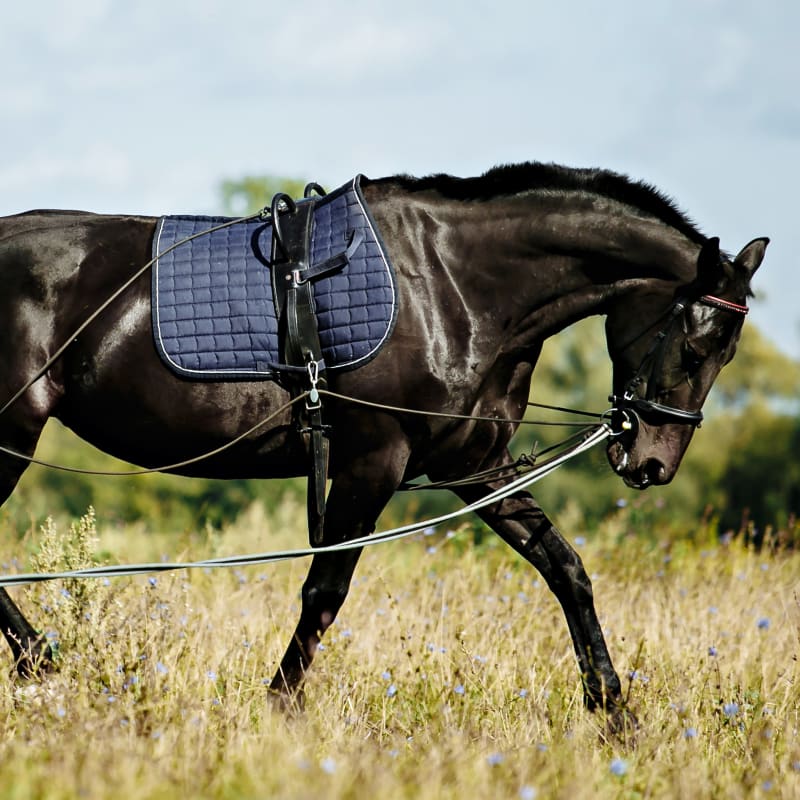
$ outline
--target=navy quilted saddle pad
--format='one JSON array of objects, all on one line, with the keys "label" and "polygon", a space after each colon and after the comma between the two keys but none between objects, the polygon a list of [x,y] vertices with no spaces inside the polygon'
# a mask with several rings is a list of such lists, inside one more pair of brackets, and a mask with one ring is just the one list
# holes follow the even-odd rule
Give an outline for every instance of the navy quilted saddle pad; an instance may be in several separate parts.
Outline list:
[{"label": "navy quilted saddle pad", "polygon": [[[153,243],[152,307],[155,342],[162,359],[179,375],[197,380],[274,379],[280,371],[278,331],[269,267],[272,233],[270,221],[256,220],[236,224],[181,244],[182,240],[227,221],[225,217],[169,216],[159,219]],[[311,237],[310,267],[344,251],[355,234],[361,240],[343,270],[313,282],[313,294],[325,367],[330,370],[356,368],[374,357],[389,337],[395,321],[397,301],[394,273],[362,193],[359,175],[352,182],[316,201]]]}]

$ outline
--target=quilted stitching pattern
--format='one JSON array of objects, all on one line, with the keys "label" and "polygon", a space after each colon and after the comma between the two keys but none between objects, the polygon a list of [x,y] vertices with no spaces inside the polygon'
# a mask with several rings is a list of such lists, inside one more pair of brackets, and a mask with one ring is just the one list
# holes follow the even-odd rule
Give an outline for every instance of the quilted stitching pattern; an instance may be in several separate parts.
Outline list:
[{"label": "quilted stitching pattern", "polygon": [[[223,218],[179,216],[161,219],[153,245],[154,253],[160,253],[153,273],[153,314],[156,345],[167,364],[181,375],[201,379],[274,377],[279,360],[278,335],[268,264],[272,233],[270,224],[260,221],[237,224],[184,243],[165,254],[166,249],[185,238],[223,222]],[[316,205],[311,240],[311,266],[345,250],[352,231],[362,231],[363,239],[344,270],[316,281],[313,287],[323,354],[328,369],[352,368],[373,358],[390,334],[396,312],[394,274],[364,205],[357,180],[324,198]]]}]

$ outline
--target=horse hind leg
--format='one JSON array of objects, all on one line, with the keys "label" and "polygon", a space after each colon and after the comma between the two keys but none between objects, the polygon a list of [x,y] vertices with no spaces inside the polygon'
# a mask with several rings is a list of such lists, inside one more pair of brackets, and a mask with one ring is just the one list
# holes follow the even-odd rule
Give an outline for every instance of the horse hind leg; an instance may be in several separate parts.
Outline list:
[{"label": "horse hind leg", "polygon": [[[45,637],[34,629],[4,588],[0,586],[0,630],[11,649],[17,671],[21,677],[28,678],[53,667],[54,662],[53,653]],[[5,420],[0,433],[0,442],[11,450],[27,456],[32,456],[48,413],[33,413],[29,406],[23,420],[12,425],[10,420]],[[0,457],[0,506],[8,499],[28,465],[26,460],[3,453]],[[25,404],[22,400],[18,405],[7,412],[10,418],[15,415],[19,421]]]},{"label": "horse hind leg", "polygon": [[0,628],[11,649],[18,674],[24,678],[32,678],[41,672],[50,670],[54,664],[54,656],[51,648],[44,635],[35,630],[4,588],[0,587]]}]

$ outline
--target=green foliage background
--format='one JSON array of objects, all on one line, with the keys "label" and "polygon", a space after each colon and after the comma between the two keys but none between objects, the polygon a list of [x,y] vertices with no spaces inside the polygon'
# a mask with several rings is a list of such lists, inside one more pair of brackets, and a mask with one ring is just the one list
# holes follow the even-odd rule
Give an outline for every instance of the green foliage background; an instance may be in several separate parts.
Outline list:
[{"label": "green foliage background", "polygon": [[[555,517],[572,511],[590,523],[607,517],[618,506],[630,504],[644,509],[661,523],[682,531],[700,517],[716,519],[720,532],[757,528],[793,529],[800,500],[800,464],[796,455],[800,444],[800,365],[783,354],[748,321],[735,359],[722,373],[706,406],[706,421],[698,431],[675,481],[670,486],[649,490],[646,503],[641,494],[626,488],[608,467],[602,447],[551,476],[537,486],[537,497]],[[76,519],[92,504],[115,522],[141,521],[147,529],[194,530],[208,526],[216,528],[232,520],[255,499],[273,507],[286,492],[299,496],[304,492],[304,481],[273,482],[238,480],[224,482],[159,475],[130,478],[94,478],[32,466],[2,512],[19,530],[41,522],[47,515],[60,513]],[[603,411],[611,383],[601,319],[594,318],[575,325],[547,343],[534,377],[532,399],[541,402]],[[267,205],[274,193],[281,190],[299,198],[305,181],[268,176],[247,176],[224,182],[220,188],[220,212],[230,216],[244,215]],[[84,444],[53,420],[48,425],[37,453],[42,458],[79,467],[106,469],[125,468],[120,463]],[[420,493],[395,499],[388,514],[394,519],[437,513],[456,504],[448,493]],[[517,453],[557,441],[558,434],[547,428],[523,428],[511,448]],[[530,417],[546,415],[532,408]]]}]

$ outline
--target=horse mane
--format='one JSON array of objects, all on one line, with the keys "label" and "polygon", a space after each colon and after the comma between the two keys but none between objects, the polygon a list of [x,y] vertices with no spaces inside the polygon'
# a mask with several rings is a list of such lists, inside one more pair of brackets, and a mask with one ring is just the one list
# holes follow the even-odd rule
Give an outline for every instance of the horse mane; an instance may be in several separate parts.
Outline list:
[{"label": "horse mane", "polygon": [[476,177],[461,178],[446,174],[435,174],[420,178],[404,175],[380,179],[374,183],[394,183],[408,191],[434,191],[448,198],[465,201],[480,201],[532,191],[579,192],[601,196],[630,206],[658,219],[680,231],[691,240],[701,244],[707,240],[693,222],[676,204],[672,199],[652,185],[643,181],[635,181],[622,174],[600,168],[573,168],[551,163],[527,162],[520,164],[499,165]]}]

